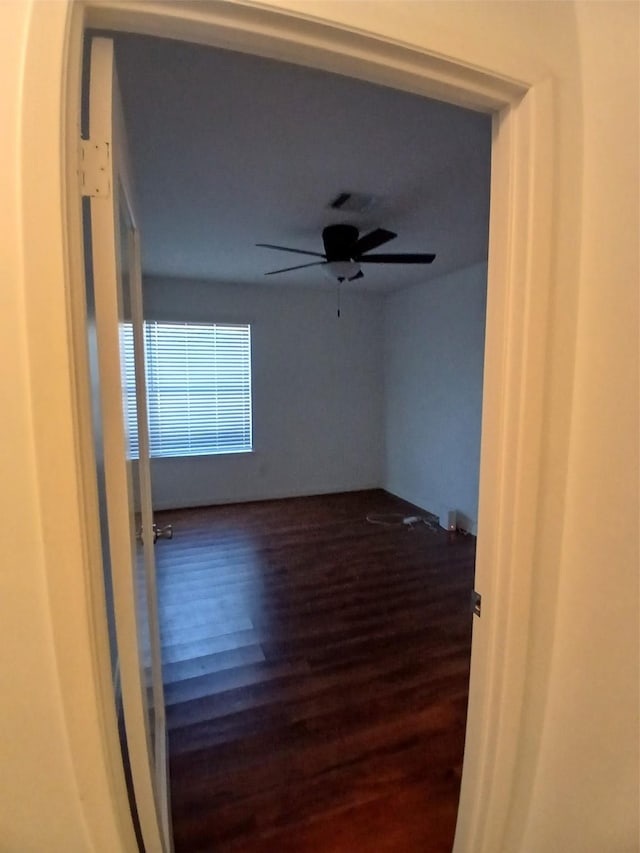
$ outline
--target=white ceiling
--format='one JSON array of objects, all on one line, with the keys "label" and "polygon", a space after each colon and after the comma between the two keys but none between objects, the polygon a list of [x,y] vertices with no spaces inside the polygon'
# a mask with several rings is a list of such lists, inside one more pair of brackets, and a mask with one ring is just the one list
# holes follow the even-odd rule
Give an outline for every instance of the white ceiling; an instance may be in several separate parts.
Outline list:
[{"label": "white ceiling", "polygon": [[[399,235],[380,252],[436,252],[432,266],[363,266],[365,278],[348,286],[363,290],[389,291],[424,281],[487,258],[491,129],[488,116],[402,92],[311,69],[242,54],[150,38],[118,36],[117,59],[134,168],[146,274],[265,285],[328,286],[321,266],[265,278],[264,272],[305,262],[304,256],[254,247],[257,241],[322,252],[321,228],[335,222],[353,221],[363,232],[375,227],[385,227]],[[363,216],[328,210],[329,202],[344,190],[376,195],[378,203]]]}]

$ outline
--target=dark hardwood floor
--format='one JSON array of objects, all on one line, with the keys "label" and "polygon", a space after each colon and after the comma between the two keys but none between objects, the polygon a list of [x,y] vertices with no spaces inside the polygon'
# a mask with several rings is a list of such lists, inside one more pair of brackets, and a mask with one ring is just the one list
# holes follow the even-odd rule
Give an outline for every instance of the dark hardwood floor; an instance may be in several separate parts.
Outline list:
[{"label": "dark hardwood floor", "polygon": [[159,524],[174,523],[174,540],[160,540],[156,550],[169,743],[173,822],[176,852],[233,851],[288,853],[451,853],[455,825],[465,730],[471,635],[470,597],[473,584],[475,539],[419,527],[368,524],[366,515],[384,513],[422,514],[420,510],[381,491],[354,493],[158,513]]}]

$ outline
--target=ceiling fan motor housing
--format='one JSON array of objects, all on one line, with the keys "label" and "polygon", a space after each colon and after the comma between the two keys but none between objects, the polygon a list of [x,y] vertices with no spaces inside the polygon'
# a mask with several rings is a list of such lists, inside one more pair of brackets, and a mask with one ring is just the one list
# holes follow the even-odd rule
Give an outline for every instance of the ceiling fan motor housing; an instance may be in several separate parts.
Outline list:
[{"label": "ceiling fan motor housing", "polygon": [[326,258],[328,262],[339,261],[351,261],[356,259],[356,246],[359,236],[359,232],[358,228],[350,224],[336,224],[327,226],[323,230],[322,235]]}]

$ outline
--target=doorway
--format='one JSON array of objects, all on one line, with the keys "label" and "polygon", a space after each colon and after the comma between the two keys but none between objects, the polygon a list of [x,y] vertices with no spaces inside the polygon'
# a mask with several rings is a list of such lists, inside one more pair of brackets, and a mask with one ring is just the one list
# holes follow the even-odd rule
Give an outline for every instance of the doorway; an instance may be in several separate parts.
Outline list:
[{"label": "doorway", "polygon": [[[166,456],[160,447],[155,463],[157,509],[371,488],[382,485],[382,471],[388,466],[391,491],[414,502],[402,510],[407,519],[434,509],[445,526],[449,509],[459,510],[459,527],[469,534],[476,523],[489,190],[490,117],[304,68],[196,46],[122,36],[117,40],[120,78],[139,185],[147,266],[145,317],[152,323],[252,322],[255,454]],[[194,578],[200,599],[165,601],[167,656],[186,655],[170,661],[172,706],[194,703],[204,715],[205,695],[218,695],[223,678],[210,668],[229,663],[225,678],[241,677],[244,665],[258,668],[262,661],[230,663],[246,654],[263,655],[274,637],[259,634],[232,656],[217,647],[202,651],[200,640],[237,641],[206,582],[203,554]],[[343,286],[340,317],[336,316],[336,289],[313,267],[259,282],[266,253],[252,244],[257,238],[314,249],[320,225],[347,219],[364,231],[382,225],[402,229],[388,249],[438,249],[434,267],[364,267],[364,279]],[[199,755],[200,764],[217,760],[222,747],[207,749],[205,719],[184,722],[193,711],[185,707],[174,713],[176,767]],[[472,582],[467,574],[454,609],[467,626]],[[178,540],[163,546],[170,574],[181,576]],[[265,619],[258,606],[235,614],[248,622],[239,632],[255,629]],[[361,197],[330,206],[356,174]],[[438,771],[454,779],[463,754],[460,739],[457,759],[449,756]],[[199,800],[200,825],[211,824],[214,801]],[[188,623],[199,650],[187,653],[188,633],[178,631],[179,616]],[[378,643],[401,629],[374,623]],[[369,636],[363,629],[361,637],[347,637],[345,651],[358,639],[361,659]],[[411,535],[427,552],[433,543],[422,529]],[[218,625],[202,625],[205,602]],[[441,636],[443,648],[457,640],[456,629]],[[187,795],[176,780],[175,796],[184,804]],[[452,730],[459,732],[459,715],[450,715]],[[372,506],[353,526],[365,525]],[[421,845],[416,822],[409,830]],[[469,645],[460,664],[468,669]],[[197,237],[200,230],[208,235],[204,247]],[[282,663],[277,655],[265,665]],[[177,812],[173,826],[182,831]]]},{"label": "doorway", "polygon": [[[551,102],[548,87],[532,85],[536,75],[517,85],[502,74],[470,71],[457,59],[441,60],[450,53],[443,44],[435,60],[429,53],[416,55],[395,45],[344,32],[337,26],[295,21],[278,13],[230,8],[199,14],[197,25],[193,21],[194,10],[183,7],[179,15],[127,11],[104,4],[88,10],[95,25],[158,32],[185,38],[195,35],[212,43],[228,42],[271,55],[276,37],[277,51],[307,62],[327,63],[338,58],[339,67],[368,78],[403,85],[502,112],[496,122],[494,153],[490,270],[489,359],[485,387],[490,396],[484,426],[481,490],[482,511],[492,522],[481,534],[478,567],[489,618],[476,625],[469,739],[475,748],[463,776],[464,819],[459,823],[458,844],[484,849],[486,806],[494,785],[509,778],[510,759],[517,740],[502,736],[499,761],[494,754],[497,721],[512,720],[508,730],[518,732],[521,674],[525,669],[521,627],[507,617],[517,601],[526,607],[530,560],[528,541],[535,514],[537,471],[525,464],[527,447],[535,449],[541,420],[530,415],[540,397],[534,392],[531,404],[516,393],[504,394],[506,388],[540,389],[544,381],[538,367],[546,349],[545,324],[538,310],[546,298],[544,282],[534,279],[530,246],[536,245],[536,260],[548,249],[549,197],[546,192],[546,174],[529,171],[532,143],[543,145],[549,137]],[[25,226],[39,231],[44,216],[57,223],[61,245],[67,246],[74,270],[82,268],[77,244],[68,240],[55,191],[45,205],[39,188]],[[61,499],[59,481],[44,476],[40,487],[52,510],[52,529],[60,512],[60,528],[76,513]],[[78,671],[61,665],[61,679],[73,695]],[[69,130],[69,172],[74,172],[76,146],[72,118]],[[90,500],[79,511],[87,530],[94,530]],[[67,620],[67,603],[59,608],[52,602],[54,626]],[[79,413],[73,427],[77,445],[86,447]],[[494,649],[511,647],[509,660],[494,660]],[[79,757],[79,773],[91,783],[94,778]],[[69,194],[70,218],[77,217],[77,198]],[[77,48],[70,56],[72,83],[77,70]],[[71,731],[72,751],[80,757],[83,748]],[[508,581],[512,559],[520,566],[519,576]],[[82,334],[74,332],[74,347],[82,353]],[[64,287],[52,292],[51,299],[67,299]],[[513,270],[518,270],[518,293],[512,284]],[[70,289],[71,315],[78,295]],[[77,413],[84,411],[82,394],[76,401]],[[70,470],[81,479],[79,459]],[[48,90],[43,71],[40,75],[43,90]],[[509,542],[509,548],[497,548],[497,542]],[[517,503],[519,509],[515,519],[511,508]],[[69,104],[75,103],[73,84]],[[79,584],[88,583],[80,571]],[[316,40],[310,50],[311,33]]]}]

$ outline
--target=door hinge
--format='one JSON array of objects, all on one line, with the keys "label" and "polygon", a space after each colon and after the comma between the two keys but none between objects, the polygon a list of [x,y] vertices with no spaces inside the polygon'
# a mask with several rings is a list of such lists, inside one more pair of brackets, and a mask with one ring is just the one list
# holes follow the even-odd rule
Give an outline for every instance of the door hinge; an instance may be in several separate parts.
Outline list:
[{"label": "door hinge", "polygon": [[111,190],[110,173],[110,146],[108,142],[101,142],[91,139],[81,140],[80,155],[80,183],[82,196],[109,198]]},{"label": "door hinge", "polygon": [[474,590],[473,590],[471,598],[472,607],[472,611],[475,616],[481,617],[481,610],[482,598],[481,594]]}]

